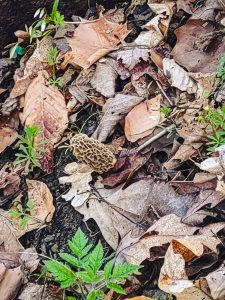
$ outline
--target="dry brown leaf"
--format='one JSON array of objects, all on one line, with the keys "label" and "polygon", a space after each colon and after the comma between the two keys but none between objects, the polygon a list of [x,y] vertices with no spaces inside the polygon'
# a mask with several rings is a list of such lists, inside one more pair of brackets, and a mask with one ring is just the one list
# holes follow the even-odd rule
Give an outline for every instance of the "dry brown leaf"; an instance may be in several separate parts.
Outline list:
[{"label": "dry brown leaf", "polygon": [[[187,236],[180,238],[175,238],[169,247],[165,256],[164,264],[161,269],[159,280],[159,288],[168,293],[173,294],[180,299],[191,299],[188,296],[192,299],[211,299],[210,295],[205,294],[205,290],[202,290],[201,287],[196,286],[194,281],[189,280],[185,268],[185,263],[191,260],[195,257],[201,257],[208,248],[211,252],[217,253],[217,247],[220,243],[220,240],[215,237],[213,232],[209,230],[205,232],[205,235]],[[222,224],[222,228],[224,228],[224,224]]]},{"label": "dry brown leaf", "polygon": [[2,102],[1,108],[0,110],[2,115],[5,116],[10,116],[13,111],[17,108],[18,104],[18,98],[14,98],[8,97],[4,102],[3,104]]},{"label": "dry brown leaf", "polygon": [[55,209],[54,205],[53,204],[53,198],[51,193],[46,184],[42,182],[34,180],[31,180],[27,179],[26,181],[28,189],[28,199],[30,199],[35,205],[34,209],[32,209],[30,214],[31,218],[27,223],[24,229],[21,229],[18,224],[18,221],[13,222],[13,227],[15,228],[16,232],[16,236],[19,237],[23,236],[24,234],[33,230],[36,229],[44,227],[46,222],[50,222],[52,219]]},{"label": "dry brown leaf", "polygon": [[137,297],[129,298],[125,298],[125,300],[153,300],[155,299],[143,296],[139,296]]},{"label": "dry brown leaf", "polygon": [[[205,22],[200,20],[188,20],[186,24],[182,26],[175,30],[175,33],[177,38],[177,42],[171,53],[177,63],[186,68],[189,72],[193,72],[212,73],[216,71],[218,67],[219,63],[219,59],[221,55],[225,52],[225,44],[223,40],[222,36],[214,34],[214,26],[210,23],[205,24]],[[198,33],[196,36],[196,31]]]},{"label": "dry brown leaf", "polygon": [[150,60],[149,59],[149,49],[145,49],[138,47],[133,47],[135,48],[125,50],[121,50],[117,51],[117,60],[121,60],[121,61],[125,67],[129,70],[132,70],[141,60],[146,61]]},{"label": "dry brown leaf", "polygon": [[0,171],[0,189],[3,189],[3,192],[4,196],[15,194],[19,191],[19,187],[20,185],[21,179],[19,175],[22,171],[23,170],[23,166],[19,165],[16,166],[12,164],[8,163],[4,165]]},{"label": "dry brown leaf", "polygon": [[117,76],[118,76],[114,66],[114,60],[113,60],[109,58],[106,59],[98,62],[96,68],[96,70],[91,81],[91,85],[95,88],[97,92],[101,93],[104,96],[108,98],[113,97],[115,94],[116,80]]},{"label": "dry brown leaf", "polygon": [[220,268],[215,271],[208,274],[205,278],[208,284],[213,299],[224,299],[225,295],[225,267],[224,262],[220,267]]},{"label": "dry brown leaf", "polygon": [[0,148],[0,153],[2,152],[16,140],[18,136],[17,129],[18,131],[19,121],[19,114],[17,110],[15,110],[9,115],[11,116],[0,116],[1,120],[0,121],[0,141],[1,139]]},{"label": "dry brown leaf", "polygon": [[109,98],[106,103],[103,107],[103,116],[97,129],[93,135],[93,137],[97,139],[102,142],[104,142],[107,138],[109,136],[113,133],[114,128],[120,120],[122,120],[124,115],[128,113],[134,106],[140,103],[143,99],[144,98],[138,97],[140,96],[121,94],[116,94],[115,98]]},{"label": "dry brown leaf", "polygon": [[162,217],[157,221],[141,236],[137,238],[133,237],[130,232],[122,239],[118,248],[119,258],[124,259],[129,263],[140,264],[146,259],[150,260],[154,260],[158,258],[164,257],[167,248],[170,242],[174,239],[179,238],[183,236],[192,236],[197,229],[197,227],[188,226],[188,225],[181,223],[181,218],[173,214]]},{"label": "dry brown leaf", "polygon": [[128,140],[132,142],[137,142],[136,141],[145,137],[152,133],[155,128],[159,123],[160,119],[160,107],[161,95],[159,95],[154,98],[145,101],[139,104],[132,109],[128,114],[125,119],[125,135],[127,139]]},{"label": "dry brown leaf", "polygon": [[92,21],[94,22],[87,23],[86,20],[77,27],[72,38],[66,38],[71,47],[73,51],[65,55],[65,60],[75,66],[79,66],[85,69],[90,67],[94,63],[104,56],[110,52],[127,36],[129,32],[127,29],[126,25],[122,25],[115,23],[109,22],[103,15],[97,20]]},{"label": "dry brown leaf", "polygon": [[37,46],[34,52],[31,57],[30,57],[26,63],[25,67],[17,70],[14,80],[15,80],[15,84],[10,94],[10,98],[14,98],[18,97],[22,95],[26,92],[34,77],[36,77],[39,71],[44,69],[44,66],[47,65],[47,57],[49,53],[49,51],[52,46],[52,37],[48,36],[44,38],[41,41],[37,40]]},{"label": "dry brown leaf", "polygon": [[62,184],[71,183],[71,187],[68,193],[65,194],[61,197],[63,198],[67,201],[72,201],[71,203],[74,208],[78,207],[84,204],[84,203],[89,197],[91,192],[91,188],[89,184],[92,180],[92,178],[91,174],[93,173],[93,169],[90,167],[86,165],[79,163],[79,164],[75,162],[73,163],[68,164],[65,168],[65,173],[69,176],[60,177],[58,181]]},{"label": "dry brown leaf", "polygon": [[198,143],[200,144],[194,144],[196,145],[186,144],[181,145],[173,157],[168,160],[163,166],[167,169],[173,169],[181,164],[181,163],[186,161],[192,157],[194,157],[198,155],[199,154],[198,149],[202,144]]},{"label": "dry brown leaf", "polygon": [[171,81],[171,85],[177,88],[182,91],[186,91],[190,94],[198,92],[197,91],[197,86],[195,82],[190,77],[187,72],[174,61],[174,59],[164,58],[163,61],[163,69],[164,73]]},{"label": "dry brown leaf", "polygon": [[109,21],[115,23],[124,23],[125,19],[125,13],[124,15],[125,8],[115,8],[113,9],[108,10],[104,13],[104,17]]},{"label": "dry brown leaf", "polygon": [[22,289],[22,290],[18,296],[17,300],[40,300],[41,298],[44,300],[53,300],[56,298],[51,295],[50,296],[45,285],[41,285],[34,283],[33,283],[28,282]]},{"label": "dry brown leaf", "polygon": [[182,10],[189,14],[192,14],[191,4],[195,1],[192,0],[178,0],[176,1],[177,11]]},{"label": "dry brown leaf", "polygon": [[36,137],[35,142],[39,143],[43,141],[48,141],[44,146],[46,150],[41,160],[42,169],[48,172],[51,172],[53,167],[53,148],[54,144],[60,140],[62,135],[64,131],[67,127],[68,119],[66,105],[64,97],[59,91],[57,87],[50,86],[46,86],[45,82],[48,77],[46,71],[40,71],[37,76],[30,85],[26,93],[23,113],[21,118],[22,122],[25,126],[30,126],[34,125],[39,127],[41,129],[41,133]]},{"label": "dry brown leaf", "polygon": [[188,210],[185,217],[183,217],[182,222],[192,225],[201,225],[206,217],[207,217],[207,213],[213,217],[213,213],[210,214],[210,209],[214,208],[217,205],[224,200],[224,194],[216,191],[210,190],[202,190],[191,207]]}]

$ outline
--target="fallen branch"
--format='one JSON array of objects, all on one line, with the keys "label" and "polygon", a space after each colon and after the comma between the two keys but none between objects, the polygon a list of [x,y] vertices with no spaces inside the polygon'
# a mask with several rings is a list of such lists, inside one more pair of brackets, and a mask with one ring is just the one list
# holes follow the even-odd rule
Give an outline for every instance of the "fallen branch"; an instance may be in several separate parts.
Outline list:
[{"label": "fallen branch", "polygon": [[160,138],[167,133],[176,128],[177,127],[173,124],[165,128],[160,132],[148,140],[143,144],[138,147],[137,149],[138,153],[140,151],[155,141]]}]

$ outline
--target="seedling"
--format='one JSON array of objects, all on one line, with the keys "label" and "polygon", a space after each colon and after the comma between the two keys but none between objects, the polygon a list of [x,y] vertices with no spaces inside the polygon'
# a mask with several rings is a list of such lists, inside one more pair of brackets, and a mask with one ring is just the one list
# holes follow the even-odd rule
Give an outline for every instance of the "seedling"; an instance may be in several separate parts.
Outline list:
[{"label": "seedling", "polygon": [[35,143],[35,138],[39,135],[41,131],[38,127],[33,125],[34,126],[26,126],[24,130],[25,132],[25,136],[19,136],[20,142],[19,149],[19,153],[16,154],[16,159],[14,163],[16,164],[20,164],[25,163],[25,172],[28,173],[32,170],[34,166],[40,167],[40,160],[41,156],[40,153],[44,153],[46,150],[41,145],[46,144],[46,140],[40,143]]},{"label": "seedling", "polygon": [[51,76],[48,80],[48,84],[51,85],[55,86],[62,87],[61,77],[56,78],[56,72],[57,64],[61,63],[60,62],[61,57],[60,56],[58,53],[58,52],[57,48],[52,47],[49,52],[48,55],[47,61],[48,65],[52,67],[52,78]]},{"label": "seedling", "polygon": [[[64,17],[58,10],[59,0],[55,0],[50,14],[49,16],[45,8],[40,8],[35,12],[34,17],[39,19],[36,21],[29,27],[25,25],[26,30],[30,37],[30,42],[31,44],[33,40],[37,38],[43,37],[46,35],[50,34],[54,28],[61,25],[62,26],[65,24]],[[50,27],[46,30],[47,25]]]},{"label": "seedling", "polygon": [[206,123],[208,123],[212,132],[212,135],[207,136],[210,141],[207,144],[208,148],[207,149],[209,153],[210,154],[214,152],[215,152],[216,148],[217,148],[222,145],[225,144],[225,106],[224,106],[220,109],[216,109],[212,107],[207,107],[206,106],[202,115],[198,117],[198,121]]},{"label": "seedling", "polygon": [[[103,268],[104,261],[105,262],[102,243],[100,242],[94,247],[89,241],[85,234],[79,228],[72,239],[68,241],[68,245],[72,253],[72,255],[68,253],[59,253],[59,256],[67,263],[65,264],[55,260],[44,261],[45,267],[55,281],[59,283],[61,288],[70,290],[75,292],[79,299],[86,300],[100,300],[104,299],[104,296],[107,289],[112,290],[119,294],[127,294],[120,284],[129,276],[137,273],[140,268],[138,265],[126,264],[115,264],[115,260],[113,259],[107,262]],[[74,297],[73,299],[78,299]]]},{"label": "seedling", "polygon": [[18,222],[19,229],[23,230],[26,226],[28,222],[32,219],[31,214],[32,211],[35,207],[35,205],[33,201],[32,200],[28,200],[28,201],[25,208],[23,208],[21,204],[19,204],[13,209],[9,209],[8,213],[13,221]]},{"label": "seedling", "polygon": [[160,108],[160,112],[164,114],[166,118],[169,117],[172,111],[172,109],[168,106],[165,105]]}]

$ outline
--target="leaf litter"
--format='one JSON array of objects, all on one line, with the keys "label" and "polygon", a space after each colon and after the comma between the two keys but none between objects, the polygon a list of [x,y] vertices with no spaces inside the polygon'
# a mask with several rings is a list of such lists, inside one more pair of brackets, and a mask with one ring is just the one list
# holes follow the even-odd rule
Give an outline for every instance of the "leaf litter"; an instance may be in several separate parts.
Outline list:
[{"label": "leaf litter", "polygon": [[[11,60],[5,57],[0,58],[0,135],[1,139],[0,180],[1,229],[0,234],[0,293],[4,300],[19,299],[29,299],[29,295],[46,293],[46,299],[52,299],[51,293],[41,285],[32,282],[29,276],[38,266],[36,251],[47,255],[60,244],[57,237],[54,246],[44,249],[44,239],[55,239],[52,227],[60,228],[64,236],[70,235],[77,221],[69,216],[80,214],[83,222],[90,234],[102,238],[118,262],[141,264],[140,276],[127,280],[125,287],[128,294],[127,299],[152,299],[152,290],[163,290],[168,297],[174,296],[178,299],[221,299],[225,297],[223,281],[224,265],[224,196],[225,192],[224,173],[225,160],[224,137],[224,52],[224,1],[182,1],[133,0],[126,5],[120,4],[114,9],[98,6],[86,15],[85,19],[73,16],[73,21],[43,37],[39,37],[27,50],[23,58]],[[34,204],[25,227],[21,229],[19,221],[11,219],[9,211],[19,206],[27,215],[26,206],[30,199]],[[36,158],[39,162],[28,175],[23,164],[15,164],[15,154],[23,149],[23,159]],[[25,146],[18,142],[18,137],[24,141],[24,132],[30,125],[38,128],[38,134]],[[17,31],[15,35],[22,46],[28,46],[27,33]],[[108,292],[106,300],[121,299],[114,293]],[[157,269],[154,280],[149,264]],[[22,245],[36,245],[36,249],[25,249]],[[55,53],[55,59],[49,60],[49,53]],[[32,234],[42,243],[39,247]],[[16,69],[16,60],[21,65]],[[152,288],[145,286],[150,281]],[[23,288],[19,296],[18,292],[23,284]],[[63,206],[67,206],[66,215]]]}]

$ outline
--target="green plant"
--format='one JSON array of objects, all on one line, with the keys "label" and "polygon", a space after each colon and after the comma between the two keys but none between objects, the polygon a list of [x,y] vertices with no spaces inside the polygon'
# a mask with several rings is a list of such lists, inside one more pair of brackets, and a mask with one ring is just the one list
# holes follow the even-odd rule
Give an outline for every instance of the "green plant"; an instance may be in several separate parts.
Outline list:
[{"label": "green plant", "polygon": [[[30,26],[25,25],[26,30],[30,37],[30,42],[31,44],[33,40],[37,38],[43,37],[46,35],[50,34],[53,29],[57,26],[62,26],[65,24],[64,17],[58,10],[59,0],[55,0],[53,4],[52,10],[49,16],[45,8],[40,8],[35,12],[34,17],[38,17],[38,20],[36,21]],[[48,29],[46,30],[47,25],[50,25]]]},{"label": "green plant", "polygon": [[225,54],[223,54],[220,59],[220,62],[219,67],[217,71],[217,76],[222,84],[223,83],[225,82]]},{"label": "green plant", "polygon": [[225,105],[221,108],[215,109],[214,107],[210,107],[206,106],[204,110],[203,114],[198,117],[198,121],[201,122],[208,123],[210,127],[210,131],[212,132],[212,135],[207,135],[209,141],[207,144],[208,148],[207,149],[209,153],[210,154],[214,152],[215,152],[216,148],[217,148],[222,145],[225,144]]},{"label": "green plant", "polygon": [[48,55],[47,60],[48,65],[52,67],[52,78],[51,76],[48,80],[48,84],[50,85],[57,86],[61,88],[63,86],[61,81],[61,77],[58,77],[57,79],[56,74],[57,64],[59,64],[61,59],[57,49],[58,48],[52,47],[49,51]]},{"label": "green plant", "polygon": [[32,200],[28,200],[28,201],[25,208],[23,208],[21,204],[19,204],[13,209],[9,209],[8,213],[12,219],[14,221],[18,221],[18,225],[21,230],[23,230],[29,221],[30,220],[32,219],[31,215],[31,211],[35,208],[35,205],[33,201]]},{"label": "green plant", "polygon": [[70,289],[77,292],[75,294],[84,300],[100,300],[104,298],[106,289],[112,290],[120,294],[126,294],[124,289],[120,285],[128,276],[137,273],[140,267],[140,266],[128,264],[115,264],[115,260],[113,259],[107,262],[103,268],[104,260],[103,255],[103,247],[100,241],[93,249],[93,245],[89,243],[88,239],[82,231],[79,228],[72,239],[68,241],[68,245],[73,254],[65,253],[59,253],[59,256],[68,264],[64,264],[55,260],[44,261],[47,270],[56,282],[60,283],[60,287],[64,289]]},{"label": "green plant", "polygon": [[165,105],[160,108],[160,112],[164,114],[166,118],[169,117],[172,111],[172,109],[168,106]]},{"label": "green plant", "polygon": [[46,141],[42,141],[41,143],[35,143],[35,138],[39,135],[41,131],[38,127],[33,125],[34,126],[27,126],[24,128],[25,134],[25,136],[19,136],[20,141],[19,148],[19,153],[16,154],[16,159],[14,163],[17,164],[25,163],[25,172],[28,173],[33,167],[34,166],[40,167],[40,163],[39,161],[41,157],[42,156],[38,153],[45,153],[45,149],[41,147],[43,146],[41,145],[46,144]]},{"label": "green plant", "polygon": [[21,42],[17,42],[14,46],[11,47],[9,51],[9,55],[10,59],[14,59],[18,57],[18,56],[22,56],[26,53],[26,49],[23,47],[19,46],[19,43]]}]

